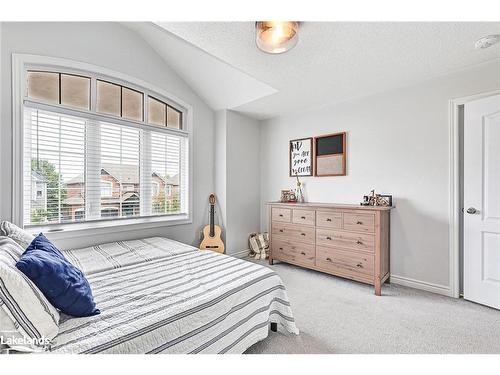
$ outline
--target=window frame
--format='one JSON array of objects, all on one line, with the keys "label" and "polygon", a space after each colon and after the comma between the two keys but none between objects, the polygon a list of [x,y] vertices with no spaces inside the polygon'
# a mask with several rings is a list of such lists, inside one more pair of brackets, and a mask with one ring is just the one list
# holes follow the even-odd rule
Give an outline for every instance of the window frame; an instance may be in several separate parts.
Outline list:
[{"label": "window frame", "polygon": [[[169,92],[134,77],[102,67],[72,60],[45,56],[22,54],[12,54],[12,87],[13,95],[12,100],[13,122],[13,180],[12,221],[17,225],[23,227],[23,150],[24,104],[34,106],[40,109],[50,110],[68,114],[78,114],[92,118],[106,119],[113,123],[131,125],[135,127],[168,133],[187,138],[188,146],[188,172],[186,177],[187,191],[187,213],[133,218],[119,218],[115,220],[94,221],[44,225],[29,225],[34,234],[40,231],[54,232],[53,238],[66,238],[68,233],[73,237],[90,235],[94,233],[113,233],[130,230],[131,226],[135,229],[143,229],[166,226],[189,224],[193,222],[193,107]],[[27,97],[27,70],[53,71],[64,74],[82,75],[91,78],[91,101],[90,110],[71,108],[58,104],[47,104]],[[96,100],[96,79],[104,80],[143,93],[143,121],[137,121],[107,114],[97,114],[95,110]],[[147,99],[149,95],[160,98],[166,104],[181,111],[182,121],[182,129],[176,129],[147,124]]]},{"label": "window frame", "polygon": [[157,196],[160,192],[160,185],[158,182],[154,181],[150,182],[153,189],[152,190],[151,197],[153,198]]},{"label": "window frame", "polygon": [[[101,179],[100,184],[101,198],[103,197],[108,198],[113,196],[113,182],[111,181],[106,181]],[[107,185],[106,188],[107,190],[109,187],[109,194],[103,195],[103,185]]]}]

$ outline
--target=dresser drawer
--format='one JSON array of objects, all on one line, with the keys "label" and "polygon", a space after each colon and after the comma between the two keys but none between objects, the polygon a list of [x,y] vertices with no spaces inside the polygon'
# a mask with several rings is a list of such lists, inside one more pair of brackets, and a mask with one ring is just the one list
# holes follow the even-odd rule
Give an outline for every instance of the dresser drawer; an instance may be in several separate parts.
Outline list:
[{"label": "dresser drawer", "polygon": [[315,265],[315,249],[314,245],[310,244],[303,244],[297,243],[291,244],[290,241],[277,239],[273,239],[272,244],[272,253],[274,258],[279,259],[286,261],[290,261],[300,263],[306,265]]},{"label": "dresser drawer", "polygon": [[365,232],[373,233],[375,228],[375,214],[365,214],[343,213],[343,229],[346,230]]},{"label": "dresser drawer", "polygon": [[316,225],[319,227],[342,229],[342,213],[333,211],[316,211]]},{"label": "dresser drawer", "polygon": [[315,211],[313,210],[309,210],[293,209],[292,218],[292,222],[297,224],[301,224],[314,226],[315,224]]},{"label": "dresser drawer", "polygon": [[338,230],[321,229],[317,227],[316,232],[316,244],[320,246],[332,247],[365,251],[374,252],[375,246],[375,238],[373,234],[369,234],[350,232]]},{"label": "dresser drawer", "polygon": [[339,249],[317,246],[316,249],[316,266],[317,266],[334,273],[336,272],[350,276],[358,276],[366,279],[374,277],[374,256],[372,255],[352,252]]},{"label": "dresser drawer", "polygon": [[273,207],[272,210],[272,221],[289,222],[291,222],[291,215],[292,211],[291,209],[283,208],[279,208]]},{"label": "dresser drawer", "polygon": [[[314,227],[308,227],[301,225],[295,224],[291,224],[276,222],[272,222],[272,235],[284,237],[290,240],[296,241],[304,243],[315,244],[315,231]],[[273,240],[274,243],[274,237]]]}]

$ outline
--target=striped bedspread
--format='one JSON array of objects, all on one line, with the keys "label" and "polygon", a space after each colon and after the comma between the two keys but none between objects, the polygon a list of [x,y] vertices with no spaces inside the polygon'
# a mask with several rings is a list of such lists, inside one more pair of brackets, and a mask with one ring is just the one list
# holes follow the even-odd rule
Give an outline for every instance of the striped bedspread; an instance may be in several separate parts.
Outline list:
[{"label": "striped bedspread", "polygon": [[136,240],[113,242],[80,249],[63,251],[67,259],[84,272],[86,275],[107,270],[120,268],[124,266],[136,264],[187,252],[197,250],[196,248],[167,238],[159,237],[154,237]]},{"label": "striped bedspread", "polygon": [[142,240],[121,242],[67,252],[68,258],[84,270],[92,287],[96,303],[102,314],[84,318],[72,318],[62,315],[59,334],[55,339],[51,350],[56,353],[241,353],[250,346],[268,336],[269,322],[277,322],[280,328],[292,333],[298,334],[285,288],[279,276],[268,268],[250,262],[209,251],[200,251],[192,247],[165,238],[149,238]]}]

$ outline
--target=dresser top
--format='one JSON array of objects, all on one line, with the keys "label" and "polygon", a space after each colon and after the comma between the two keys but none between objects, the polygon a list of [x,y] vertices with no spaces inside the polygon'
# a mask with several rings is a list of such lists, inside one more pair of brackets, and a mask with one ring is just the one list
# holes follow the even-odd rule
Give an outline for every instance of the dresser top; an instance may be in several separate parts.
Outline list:
[{"label": "dresser top", "polygon": [[386,211],[390,210],[394,208],[394,206],[386,207],[388,206],[365,206],[353,204],[324,203],[311,202],[305,203],[293,203],[271,202],[267,202],[268,205],[288,207],[305,208],[319,208],[342,209],[351,209],[373,211]]}]

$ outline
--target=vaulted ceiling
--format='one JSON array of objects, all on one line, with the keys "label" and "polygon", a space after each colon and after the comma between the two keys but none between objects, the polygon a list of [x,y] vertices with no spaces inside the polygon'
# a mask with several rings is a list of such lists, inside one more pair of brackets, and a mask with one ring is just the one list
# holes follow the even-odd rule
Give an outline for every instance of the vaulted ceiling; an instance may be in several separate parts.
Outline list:
[{"label": "vaulted ceiling", "polygon": [[484,50],[476,50],[473,43],[481,37],[490,34],[500,34],[500,23],[405,23],[383,22],[374,23],[304,22],[300,24],[300,40],[295,48],[281,55],[264,54],[255,47],[254,22],[159,22],[155,24],[145,23],[126,24],[141,35],[205,100],[214,109],[229,108],[260,119],[301,112],[310,109],[379,93],[464,69],[489,61],[500,58],[500,44]]}]

